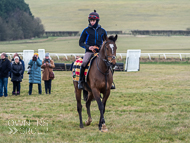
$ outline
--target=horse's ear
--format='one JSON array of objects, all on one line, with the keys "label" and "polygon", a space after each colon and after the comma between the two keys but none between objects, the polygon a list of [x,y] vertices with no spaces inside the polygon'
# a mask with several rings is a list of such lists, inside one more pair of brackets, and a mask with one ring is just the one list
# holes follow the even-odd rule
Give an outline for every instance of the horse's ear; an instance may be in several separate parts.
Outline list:
[{"label": "horse's ear", "polygon": [[107,41],[108,39],[107,35],[105,33],[103,36],[103,41]]},{"label": "horse's ear", "polygon": [[116,36],[114,37],[114,41],[115,43],[118,37],[117,33]]}]

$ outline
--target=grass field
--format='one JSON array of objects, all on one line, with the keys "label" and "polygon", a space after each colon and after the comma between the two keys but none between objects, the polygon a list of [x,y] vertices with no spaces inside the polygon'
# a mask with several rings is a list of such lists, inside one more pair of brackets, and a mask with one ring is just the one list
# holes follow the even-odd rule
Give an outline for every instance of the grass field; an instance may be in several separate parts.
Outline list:
[{"label": "grass field", "polygon": [[103,0],[105,1],[99,0],[94,1],[82,0],[35,0],[25,0],[26,3],[28,3],[34,16],[36,17],[40,17],[47,31],[74,31],[72,30],[82,31],[88,24],[87,18],[89,13],[96,9],[100,16],[100,24],[107,30],[121,30],[125,32],[129,32],[131,30],[137,30],[135,29],[144,30],[186,30],[186,28],[190,27],[190,21],[189,17],[190,9],[190,0]]},{"label": "grass field", "polygon": [[[190,38],[186,36],[179,36],[167,37],[153,36],[139,37],[129,36],[119,35],[118,39],[116,43],[118,48],[116,53],[126,53],[128,49],[141,49],[142,54],[143,53],[190,53],[190,47],[189,49],[190,42]],[[53,53],[84,53],[84,49],[80,47],[79,46],[79,37],[50,37],[46,39],[21,40],[16,41],[0,42],[0,52],[21,52],[24,50],[35,50],[37,53],[38,49],[45,49],[47,53],[48,52]]]},{"label": "grass field", "polygon": [[[89,127],[79,128],[79,122],[74,92],[74,88],[72,83],[71,72],[55,72],[56,78],[53,82],[52,93],[51,95],[44,95],[44,86],[42,83],[43,89],[43,95],[37,95],[37,87],[35,84],[33,91],[33,95],[29,96],[28,93],[28,76],[25,72],[23,83],[21,85],[21,96],[10,96],[12,89],[12,83],[9,81],[8,87],[9,91],[9,96],[6,98],[2,97],[0,103],[0,142],[69,142],[147,142],[159,142],[190,142],[190,93],[190,73],[189,75],[190,66],[186,64],[182,65],[169,65],[141,64],[141,68],[140,72],[115,72],[114,79],[117,89],[112,91],[107,103],[105,115],[106,122],[109,132],[107,133],[102,133],[98,130],[99,110],[96,102],[92,102],[91,109],[93,122]],[[87,115],[84,101],[82,101],[83,107],[83,122],[87,119]],[[19,120],[28,122],[25,126],[18,124]],[[19,130],[14,134],[10,134],[10,128]],[[37,126],[37,122],[42,122],[41,125]],[[31,134],[31,128],[32,130],[33,134]]]}]

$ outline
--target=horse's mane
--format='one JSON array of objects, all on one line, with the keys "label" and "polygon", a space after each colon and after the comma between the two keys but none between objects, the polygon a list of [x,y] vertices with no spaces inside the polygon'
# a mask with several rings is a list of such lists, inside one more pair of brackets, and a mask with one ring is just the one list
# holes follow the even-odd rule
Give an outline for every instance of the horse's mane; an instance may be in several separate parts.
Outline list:
[{"label": "horse's mane", "polygon": [[114,42],[115,42],[115,37],[111,35],[111,37],[110,35],[108,39]]}]

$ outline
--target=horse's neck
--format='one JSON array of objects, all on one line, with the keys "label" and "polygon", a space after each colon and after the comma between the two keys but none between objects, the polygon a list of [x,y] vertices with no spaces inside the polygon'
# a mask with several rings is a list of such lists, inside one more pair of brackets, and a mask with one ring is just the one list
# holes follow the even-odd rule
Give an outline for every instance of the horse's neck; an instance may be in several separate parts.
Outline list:
[{"label": "horse's neck", "polygon": [[104,54],[104,49],[102,48],[99,53],[99,58],[97,58],[98,62],[97,60],[98,64],[99,69],[103,72],[106,72],[108,69],[104,61],[102,60],[105,59],[106,59],[105,52]]},{"label": "horse's neck", "polygon": [[99,52],[99,57],[103,59],[105,59],[106,55],[105,57],[105,52],[104,48],[106,47],[102,46]]}]

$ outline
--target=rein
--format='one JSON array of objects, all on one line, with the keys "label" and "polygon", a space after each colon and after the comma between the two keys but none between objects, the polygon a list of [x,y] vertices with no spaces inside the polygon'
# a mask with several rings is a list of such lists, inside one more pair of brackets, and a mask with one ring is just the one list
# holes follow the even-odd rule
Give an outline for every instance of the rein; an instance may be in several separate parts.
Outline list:
[{"label": "rein", "polygon": [[[101,71],[98,65],[97,61],[96,59],[96,64],[99,72],[103,74],[105,77],[105,82],[106,88],[105,86],[106,90],[105,93],[106,91],[105,95],[107,92],[107,76],[109,75],[109,71],[110,67],[107,66],[107,65],[106,63],[107,68],[107,71],[105,73]],[[99,57],[102,61],[104,59],[101,59],[98,55],[98,59]],[[105,62],[104,61],[104,63],[105,63]]]},{"label": "rein", "polygon": [[[106,91],[105,95],[107,92],[107,76],[109,75],[109,71],[111,68],[110,69],[112,62],[111,63],[112,59],[115,59],[115,56],[108,56],[106,52],[106,49],[108,49],[106,45],[106,43],[109,41],[107,41],[104,43],[105,47],[105,51],[104,51],[106,55],[104,56],[106,56],[105,59],[103,59],[99,56],[97,56],[98,58],[102,60],[105,64],[107,68],[107,69],[105,73],[101,71],[98,65],[98,63],[96,59],[96,64],[99,72],[105,76],[105,83],[106,87]],[[109,57],[111,57],[111,61],[108,60]]]},{"label": "rein", "polygon": [[[116,58],[115,56],[108,56],[106,52],[106,49],[108,49],[106,45],[107,42],[111,42],[110,41],[106,41],[104,45],[105,45],[105,51],[104,51],[106,55],[106,59],[103,59],[103,60],[106,64],[107,66],[111,66],[111,63],[113,62],[110,62]],[[111,57],[111,60],[109,62],[108,58]]]}]

